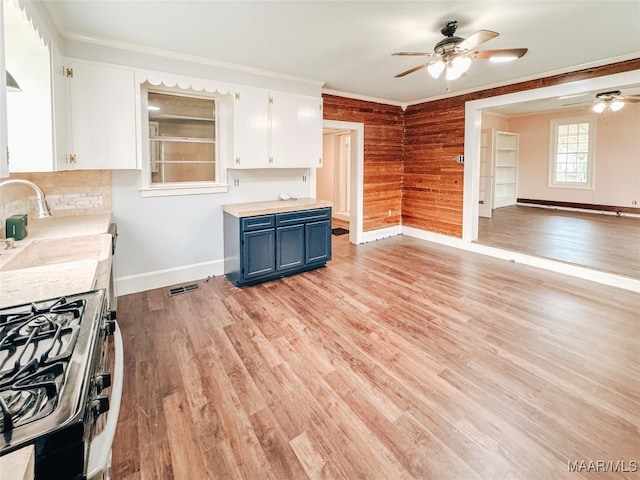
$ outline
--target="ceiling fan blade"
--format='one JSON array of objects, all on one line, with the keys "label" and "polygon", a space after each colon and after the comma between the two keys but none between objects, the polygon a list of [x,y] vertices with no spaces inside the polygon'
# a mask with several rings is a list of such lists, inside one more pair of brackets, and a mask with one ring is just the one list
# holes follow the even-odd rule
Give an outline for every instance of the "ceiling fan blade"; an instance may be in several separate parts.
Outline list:
[{"label": "ceiling fan blade", "polygon": [[622,99],[623,102],[634,103],[640,103],[640,98],[631,96],[626,96],[622,97]]},{"label": "ceiling fan blade", "polygon": [[511,49],[487,50],[472,52],[468,55],[471,58],[489,59],[494,58],[498,59],[501,58],[508,58],[512,57],[519,58],[523,56],[527,53],[528,49],[526,48],[513,48]]},{"label": "ceiling fan blade", "polygon": [[399,52],[391,54],[394,56],[433,56],[434,54],[435,53],[415,52]]},{"label": "ceiling fan blade", "polygon": [[456,49],[460,51],[467,51],[472,49],[479,45],[499,36],[497,32],[486,30],[479,30],[468,38],[457,45],[456,44]]},{"label": "ceiling fan blade", "polygon": [[426,63],[428,64],[423,64],[419,65],[401,73],[394,76],[394,78],[399,78],[419,70],[424,68],[428,66],[430,64]]}]

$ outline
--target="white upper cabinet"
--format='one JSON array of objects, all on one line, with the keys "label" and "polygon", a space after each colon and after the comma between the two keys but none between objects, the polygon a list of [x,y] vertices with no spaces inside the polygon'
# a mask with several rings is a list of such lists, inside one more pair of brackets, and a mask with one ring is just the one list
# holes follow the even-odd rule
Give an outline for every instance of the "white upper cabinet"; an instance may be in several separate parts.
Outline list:
[{"label": "white upper cabinet", "polygon": [[261,89],[242,87],[235,92],[233,113],[234,145],[234,158],[228,168],[244,169],[269,168],[269,156],[268,152],[269,140],[268,125],[269,121],[268,114],[268,92]]},{"label": "white upper cabinet", "polygon": [[313,97],[301,97],[298,98],[298,109],[297,113],[298,121],[298,154],[297,165],[300,167],[309,167],[311,168],[322,167],[322,132],[323,126],[322,99]]},{"label": "white upper cabinet", "polygon": [[[7,177],[9,174],[7,159],[7,152],[8,148],[7,143],[7,133],[6,124],[7,114],[6,101],[7,97],[6,86],[6,75],[0,75],[0,179]],[[0,72],[5,71],[5,58],[4,35],[0,35]],[[0,3],[0,22],[4,22],[4,10],[3,6],[4,2]]]},{"label": "white upper cabinet", "polygon": [[273,168],[304,168],[321,166],[322,148],[322,98],[309,97],[283,92],[276,92],[252,88],[242,88],[235,93],[234,113],[234,160],[229,168],[242,169]]},{"label": "white upper cabinet", "polygon": [[64,157],[59,159],[59,168],[92,169],[138,169],[136,130],[136,88],[134,71],[126,67],[76,60],[70,60],[67,65],[65,73],[68,84],[70,134],[69,151]]},{"label": "white upper cabinet", "polygon": [[287,167],[296,166],[297,162],[298,144],[298,138],[297,134],[298,126],[298,97],[295,95],[279,92],[269,94],[268,110],[269,116],[269,156],[270,166],[279,167]]},{"label": "white upper cabinet", "polygon": [[[8,168],[10,172],[27,172],[50,171],[54,169],[53,120],[51,88],[51,59],[50,50],[18,5],[12,2],[3,2],[4,49],[2,48],[6,69],[11,73],[22,91],[8,91],[3,87],[3,100],[6,100],[6,123],[2,121],[2,128],[6,128],[6,145],[3,141],[3,154],[8,156]],[[6,176],[6,163],[3,172]],[[5,68],[0,68],[3,73]]]}]

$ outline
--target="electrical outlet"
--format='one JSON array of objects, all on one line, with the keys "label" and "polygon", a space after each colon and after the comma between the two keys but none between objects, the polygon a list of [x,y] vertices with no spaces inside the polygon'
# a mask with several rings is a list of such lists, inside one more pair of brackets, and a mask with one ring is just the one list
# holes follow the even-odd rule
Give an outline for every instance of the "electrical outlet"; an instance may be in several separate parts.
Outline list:
[{"label": "electrical outlet", "polygon": [[456,161],[459,163],[464,163],[464,155],[460,155],[458,156]]},{"label": "electrical outlet", "polygon": [[390,217],[392,215],[392,211],[390,208],[388,211],[388,216]]},{"label": "electrical outlet", "polygon": [[634,199],[631,203],[633,204],[631,205],[637,205],[637,201],[635,200]]}]

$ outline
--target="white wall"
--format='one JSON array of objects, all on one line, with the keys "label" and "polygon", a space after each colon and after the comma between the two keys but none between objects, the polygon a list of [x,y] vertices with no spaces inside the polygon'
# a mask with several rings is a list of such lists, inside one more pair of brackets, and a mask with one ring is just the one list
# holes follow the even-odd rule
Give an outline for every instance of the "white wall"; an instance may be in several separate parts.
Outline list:
[{"label": "white wall", "polygon": [[[140,197],[140,171],[115,171],[113,175],[113,219],[118,225],[118,239],[114,271],[117,295],[120,295],[223,274],[223,214],[221,206],[225,204],[270,200],[277,200],[280,192],[296,197],[310,197],[310,169],[265,169],[261,170],[230,170],[228,174],[229,193],[144,198]],[[321,84],[313,81],[296,80],[283,76],[257,75],[241,70],[226,70],[216,65],[194,59],[190,62],[173,57],[65,40],[65,54],[72,57],[105,62],[221,81],[321,97]],[[239,180],[239,185],[234,187],[234,180]]]},{"label": "white wall", "polygon": [[297,197],[309,197],[309,169],[273,169],[262,171],[234,171],[229,174],[230,185],[234,184],[233,179],[239,180],[239,186],[230,186],[229,193],[142,198],[139,193],[140,171],[113,171],[113,219],[118,225],[118,239],[114,271],[119,295],[222,274],[224,254],[222,205],[226,204],[268,200],[277,200],[281,192]]},{"label": "white wall", "polygon": [[334,200],[334,166],[336,159],[336,153],[337,137],[333,134],[323,134],[323,167],[316,170],[316,198],[333,202]]}]

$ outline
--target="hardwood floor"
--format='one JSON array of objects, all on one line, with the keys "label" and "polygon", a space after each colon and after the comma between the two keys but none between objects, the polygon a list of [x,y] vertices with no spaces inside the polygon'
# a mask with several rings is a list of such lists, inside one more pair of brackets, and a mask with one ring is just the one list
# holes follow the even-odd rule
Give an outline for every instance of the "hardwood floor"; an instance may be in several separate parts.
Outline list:
[{"label": "hardwood floor", "polygon": [[492,218],[479,218],[478,238],[477,243],[531,255],[575,264],[602,271],[640,279],[640,218],[548,209],[515,205],[496,209],[492,213]]},{"label": "hardwood floor", "polygon": [[525,479],[636,478],[640,451],[640,298],[638,294],[401,236],[355,246],[345,236],[333,236],[334,258],[326,268],[239,290],[222,276],[199,282],[199,290],[171,297],[166,288],[120,297],[118,313],[125,345],[125,378],[123,402],[113,449],[113,477],[120,480],[145,479]]}]

